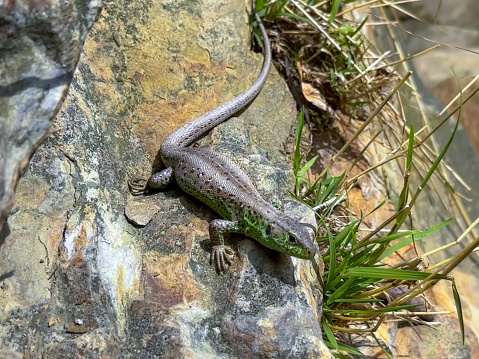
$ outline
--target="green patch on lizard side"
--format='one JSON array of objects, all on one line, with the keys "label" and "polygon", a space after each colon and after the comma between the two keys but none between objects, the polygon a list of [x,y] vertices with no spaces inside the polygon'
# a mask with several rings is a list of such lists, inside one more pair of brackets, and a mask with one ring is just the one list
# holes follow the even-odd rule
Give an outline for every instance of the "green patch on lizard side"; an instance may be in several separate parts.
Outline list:
[{"label": "green patch on lizard side", "polygon": [[267,237],[266,232],[266,224],[261,222],[260,219],[249,210],[246,210],[244,216],[244,220],[246,224],[245,230],[245,234],[257,240],[263,244],[268,245],[265,241],[266,237]]}]

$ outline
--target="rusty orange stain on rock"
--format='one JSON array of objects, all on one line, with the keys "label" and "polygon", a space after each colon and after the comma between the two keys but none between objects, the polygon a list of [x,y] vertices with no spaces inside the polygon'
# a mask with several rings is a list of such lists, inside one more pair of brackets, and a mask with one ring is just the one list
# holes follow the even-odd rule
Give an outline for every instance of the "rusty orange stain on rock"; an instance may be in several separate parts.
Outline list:
[{"label": "rusty orange stain on rock", "polygon": [[144,297],[146,301],[158,302],[167,307],[172,307],[176,305],[195,301],[200,298],[202,291],[202,286],[196,282],[190,270],[188,265],[190,258],[189,254],[175,254],[164,256],[157,252],[151,252],[145,256],[143,263],[143,283]]},{"label": "rusty orange stain on rock", "polygon": [[82,226],[82,227],[79,234],[75,239],[75,252],[79,252],[81,249],[85,247],[88,241],[87,240],[87,235],[86,231],[85,226]]},{"label": "rusty orange stain on rock", "polygon": [[49,228],[45,232],[47,235],[46,241],[45,241],[49,258],[50,258],[50,262],[54,260],[58,254],[59,246],[63,238],[63,230],[66,219],[66,213],[58,213],[54,216],[49,217]]},{"label": "rusty orange stain on rock", "polygon": [[70,266],[79,267],[85,265],[85,261],[84,254],[81,252],[77,253],[76,253],[69,263]]},{"label": "rusty orange stain on rock", "polygon": [[261,319],[258,323],[259,326],[265,330],[268,338],[276,338],[277,336],[277,334],[273,324],[270,319],[271,318],[263,318],[265,319]]},{"label": "rusty orange stain on rock", "polygon": [[169,135],[182,126],[190,122],[196,117],[200,116],[217,106],[219,102],[218,96],[214,94],[206,94],[200,95],[186,91],[181,91],[174,100],[162,100],[143,103],[139,109],[139,115],[140,123],[132,125],[132,132],[145,143],[146,147],[150,149],[150,156],[154,158],[159,148],[159,146]]},{"label": "rusty orange stain on rock", "polygon": [[188,225],[175,227],[171,227],[166,230],[165,237],[167,240],[163,243],[170,248],[174,250],[178,248],[178,244],[184,247],[187,252],[190,252],[197,238],[199,240],[208,238],[208,223],[205,221],[195,217],[189,218],[188,216]]}]

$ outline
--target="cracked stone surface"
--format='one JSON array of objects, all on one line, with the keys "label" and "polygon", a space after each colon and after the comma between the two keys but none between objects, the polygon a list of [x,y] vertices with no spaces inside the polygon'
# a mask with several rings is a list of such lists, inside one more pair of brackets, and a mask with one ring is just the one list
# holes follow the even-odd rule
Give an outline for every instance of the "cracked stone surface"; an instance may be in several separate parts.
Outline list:
[{"label": "cracked stone surface", "polygon": [[15,0],[0,2],[0,229],[12,209],[14,193],[20,177],[26,169],[30,158],[34,152],[50,133],[52,120],[57,113],[66,95],[76,67],[86,35],[93,24],[100,10],[101,1],[97,0],[54,1],[48,0]]}]

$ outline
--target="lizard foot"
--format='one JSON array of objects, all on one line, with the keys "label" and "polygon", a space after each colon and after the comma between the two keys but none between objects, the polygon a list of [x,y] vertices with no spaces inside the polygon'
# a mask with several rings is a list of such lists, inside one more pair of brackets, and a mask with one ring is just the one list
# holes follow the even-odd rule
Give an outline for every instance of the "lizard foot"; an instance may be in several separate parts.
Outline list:
[{"label": "lizard foot", "polygon": [[221,274],[226,273],[227,265],[232,265],[232,259],[228,256],[234,255],[234,251],[222,245],[216,245],[212,247],[210,259],[210,266],[214,263],[217,273]]},{"label": "lizard foot", "polygon": [[129,180],[128,185],[130,192],[133,196],[137,196],[145,194],[147,190],[147,180],[138,178],[133,179]]}]

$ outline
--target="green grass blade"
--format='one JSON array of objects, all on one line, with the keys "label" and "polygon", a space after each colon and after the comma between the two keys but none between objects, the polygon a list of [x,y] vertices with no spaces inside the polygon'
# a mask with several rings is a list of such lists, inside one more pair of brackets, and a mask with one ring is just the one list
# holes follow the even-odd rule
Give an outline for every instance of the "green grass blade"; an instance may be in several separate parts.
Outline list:
[{"label": "green grass blade", "polygon": [[417,230],[410,230],[412,231],[408,231],[398,232],[394,234],[391,234],[381,238],[365,241],[360,243],[355,246],[353,250],[356,251],[361,248],[371,246],[371,247],[375,245],[376,244],[381,244],[388,243],[394,240],[405,237],[421,233],[421,231]]},{"label": "green grass blade", "polygon": [[334,238],[328,228],[327,230],[329,241],[330,246],[329,251],[329,268],[328,273],[327,282],[325,287],[327,288],[329,284],[333,282],[336,277],[335,269],[336,267],[336,247]]},{"label": "green grass blade", "polygon": [[277,15],[277,17],[288,17],[304,22],[308,24],[314,28],[316,27],[314,23],[309,20],[308,18],[297,15],[298,14],[282,12]]},{"label": "green grass blade", "polygon": [[321,183],[321,187],[325,189],[319,193],[321,193],[321,195],[317,200],[318,204],[319,204],[327,200],[331,195],[331,194],[335,194],[339,191],[339,187],[340,187],[345,177],[346,173],[345,171],[341,176],[335,177],[329,177],[329,172],[328,174],[328,178]]},{"label": "green grass blade", "polygon": [[312,167],[319,156],[320,155],[316,155],[303,166],[296,175],[296,193],[298,196],[300,189],[300,185],[302,182],[306,182],[309,186],[310,182],[309,179],[305,177],[306,172]]},{"label": "green grass blade", "polygon": [[[347,278],[350,277],[356,277],[376,279],[385,279],[408,280],[413,281],[422,280],[427,278],[432,274],[429,272],[424,272],[411,270],[391,269],[387,268],[367,267],[355,267],[349,268],[343,276]],[[439,274],[435,274],[431,279],[447,279],[447,276]]]},{"label": "green grass blade", "polygon": [[315,162],[319,156],[320,155],[317,155],[314,157],[305,164],[301,169],[299,173],[300,176],[304,176],[309,169],[310,169]]},{"label": "green grass blade", "polygon": [[412,162],[414,147],[414,143],[415,135],[414,126],[415,125],[411,124],[410,131],[409,142],[408,146],[408,150],[406,160],[406,171],[409,172],[411,171],[412,166]]},{"label": "green grass blade", "polygon": [[372,337],[374,338],[376,343],[377,343],[378,347],[382,349],[383,353],[387,356],[388,359],[394,359],[390,353],[387,347],[379,341],[377,337],[374,332],[371,332]]},{"label": "green grass blade", "polygon": [[335,303],[372,303],[381,302],[383,301],[379,299],[369,298],[348,298],[346,299],[339,299],[335,300]]},{"label": "green grass blade", "polygon": [[373,257],[376,252],[377,251],[371,251],[372,248],[368,248],[367,250],[362,250],[360,251],[350,258],[350,267],[354,267],[362,265],[369,262],[369,260]]},{"label": "green grass blade", "polygon": [[337,14],[338,11],[341,4],[341,0],[332,0],[331,10],[329,19],[329,23],[333,23]]},{"label": "green grass blade", "polygon": [[351,286],[356,280],[356,278],[349,278],[337,289],[334,291],[332,295],[327,298],[326,305],[330,305],[332,303],[338,298],[342,297],[343,295]]},{"label": "green grass blade", "polygon": [[417,196],[425,187],[431,177],[436,170],[449,148],[457,132],[459,125],[460,121],[460,117],[459,116],[456,122],[455,126],[451,135],[448,141],[443,149],[434,162],[430,169],[426,175],[417,191],[417,194],[415,194],[414,199],[418,197]]},{"label": "green grass blade", "polygon": [[366,23],[369,18],[369,16],[366,16],[362,22],[360,24],[354,31],[354,32],[350,34],[350,37],[353,38],[363,27]]},{"label": "green grass blade", "polygon": [[338,234],[334,237],[334,241],[336,246],[340,246],[347,238],[351,233],[351,225],[353,224],[349,224]]},{"label": "green grass blade", "polygon": [[[338,276],[333,280],[330,282],[328,282],[324,289],[325,293],[328,291],[333,290],[341,281],[342,283],[342,278]],[[329,271],[328,272],[329,274]]]},{"label": "green grass blade", "polygon": [[461,333],[462,343],[464,346],[465,342],[465,334],[464,321],[462,307],[460,296],[455,283],[454,279],[453,278],[451,282],[452,284],[453,296],[456,309],[459,322],[460,331]]},{"label": "green grass blade", "polygon": [[381,260],[387,257],[393,253],[399,250],[413,242],[413,240],[418,241],[423,239],[429,235],[433,233],[438,231],[450,223],[454,219],[448,219],[429,229],[423,231],[419,231],[419,233],[414,234],[414,238],[412,237],[403,240],[385,249],[379,258]]},{"label": "green grass blade", "polygon": [[283,13],[284,12],[284,8],[288,1],[290,0],[284,0],[280,2],[275,2],[272,11],[272,15],[270,16],[270,20],[275,20],[278,16],[278,15]]},{"label": "green grass blade", "polygon": [[332,348],[337,349],[339,349],[338,343],[334,335],[325,318],[323,316],[323,319],[321,320],[323,331],[326,335],[327,338],[330,343]]},{"label": "green grass blade", "polygon": [[[460,296],[456,286],[454,278],[451,279],[454,300],[458,317],[461,335],[462,341],[463,346],[465,342],[465,334],[464,321]],[[458,127],[461,118],[462,112],[462,108],[463,100],[462,95],[463,93],[461,84],[456,74],[453,70],[455,76],[460,90],[459,94],[460,98],[460,102],[461,106],[459,108],[458,118],[456,124],[452,137],[455,133]]]},{"label": "green grass blade", "polygon": [[388,197],[387,197],[378,205],[370,212],[364,217],[366,217],[373,213],[383,206],[388,201]]},{"label": "green grass blade", "polygon": [[391,307],[386,307],[378,309],[363,310],[351,309],[337,310],[326,308],[323,309],[324,313],[328,313],[349,314],[361,314],[365,315],[372,314],[379,314],[400,311],[400,310],[409,309],[417,306],[417,304],[409,304],[407,305],[403,305]]},{"label": "green grass blade", "polygon": [[410,131],[409,138],[408,150],[406,158],[406,170],[404,184],[400,195],[398,201],[398,205],[397,210],[400,211],[408,201],[409,187],[409,175],[411,170],[414,146],[415,133],[414,130],[414,125],[411,125]]},{"label": "green grass blade", "polygon": [[338,350],[352,354],[359,355],[363,355],[362,352],[355,348],[344,343],[338,342]]},{"label": "green grass blade", "polygon": [[[434,162],[431,166],[420,185],[414,194],[409,204],[409,209],[399,216],[398,217],[395,224],[392,228],[390,233],[395,233],[402,225],[405,219],[410,212],[410,210],[414,205],[417,199],[421,192],[425,189],[428,182],[444,157],[448,150],[457,132],[460,122],[462,105],[459,110],[458,118],[452,133],[443,149],[438,156]],[[463,93],[461,91],[460,95]]]},{"label": "green grass blade", "polygon": [[299,171],[301,159],[301,142],[302,134],[304,123],[304,107],[302,107],[298,117],[298,124],[296,136],[296,145],[293,164],[294,172],[296,176]]},{"label": "green grass blade", "polygon": [[356,281],[346,292],[345,291],[343,297],[346,298],[354,297],[360,295],[366,288],[371,286],[377,284],[377,280],[373,279],[369,279],[367,280],[363,279],[362,278],[360,282]]},{"label": "green grass blade", "polygon": [[256,12],[258,12],[264,8],[267,1],[265,0],[256,0],[255,2],[255,6]]}]

